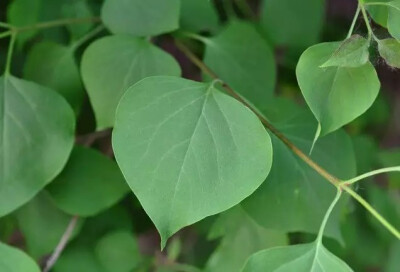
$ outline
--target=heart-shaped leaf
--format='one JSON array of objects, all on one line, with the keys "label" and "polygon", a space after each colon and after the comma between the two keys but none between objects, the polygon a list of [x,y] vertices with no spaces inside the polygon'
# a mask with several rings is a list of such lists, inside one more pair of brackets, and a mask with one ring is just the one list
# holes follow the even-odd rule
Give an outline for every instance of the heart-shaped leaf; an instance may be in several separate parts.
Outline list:
[{"label": "heart-shaped leaf", "polygon": [[269,172],[272,160],[272,151],[270,138],[259,120],[250,110],[234,99],[222,93],[215,88],[213,83],[201,83],[174,77],[159,77],[146,78],[130,88],[121,100],[117,110],[116,123],[113,135],[113,146],[117,161],[128,183],[161,234],[163,248],[169,236],[183,227],[194,223],[208,216],[224,211],[237,204],[252,193],[263,181]]},{"label": "heart-shaped leaf", "polygon": [[369,41],[363,37],[359,35],[354,35],[342,42],[330,58],[325,63],[320,66],[323,67],[329,67],[333,66],[346,67],[358,67],[363,65],[367,63],[369,59]]},{"label": "heart-shaped leaf", "polygon": [[173,57],[153,45],[149,42],[145,40],[128,36],[118,35],[100,39],[90,45],[83,55],[82,64],[82,76],[86,87],[95,113],[97,124],[97,129],[103,129],[114,125],[115,111],[118,103],[120,99],[129,86],[146,77],[156,75],[165,75],[180,76],[180,67]]},{"label": "heart-shaped leaf", "polygon": [[378,49],[380,54],[385,60],[387,64],[391,66],[396,68],[400,68],[400,42],[395,39],[386,39],[382,40],[378,40]]},{"label": "heart-shaped leaf", "polygon": [[9,246],[0,242],[0,270],[6,272],[4,271],[11,272],[22,272],[20,271],[29,272],[41,272],[38,266],[33,259],[32,259],[22,251],[18,249]]},{"label": "heart-shaped leaf", "polygon": [[320,66],[328,60],[339,46],[338,42],[331,42],[314,45],[306,50],[301,56],[296,69],[297,79],[303,95],[307,103],[321,126],[321,136],[325,135],[340,128],[365,112],[373,103],[379,92],[380,86],[380,82],[373,65],[369,62],[362,66],[353,68],[349,67],[333,67],[321,68]]},{"label": "heart-shaped leaf", "polygon": [[101,15],[102,20],[107,27],[114,33],[119,34],[130,34],[136,36],[147,36],[158,35],[163,33],[170,32],[178,28],[180,5],[180,0],[144,0],[105,0],[102,8]]},{"label": "heart-shaped leaf", "polygon": [[242,22],[235,21],[230,23],[228,27],[221,33],[217,36],[210,39],[205,39],[206,49],[204,61],[221,79],[227,83],[244,97],[258,108],[264,107],[273,95],[276,79],[276,72],[274,56],[271,48],[251,24]]},{"label": "heart-shaped leaf", "polygon": [[120,200],[129,190],[129,189],[118,167],[115,162],[95,150],[76,146],[73,151],[69,160],[65,168],[61,173],[48,188],[49,191],[54,201],[58,207],[69,214],[83,216],[92,216],[110,207]]},{"label": "heart-shaped leaf", "polygon": [[74,113],[66,101],[56,92],[31,82],[23,80],[10,76],[1,76],[0,81],[0,169],[0,217],[11,212],[31,199],[62,170],[68,158],[74,142]]}]

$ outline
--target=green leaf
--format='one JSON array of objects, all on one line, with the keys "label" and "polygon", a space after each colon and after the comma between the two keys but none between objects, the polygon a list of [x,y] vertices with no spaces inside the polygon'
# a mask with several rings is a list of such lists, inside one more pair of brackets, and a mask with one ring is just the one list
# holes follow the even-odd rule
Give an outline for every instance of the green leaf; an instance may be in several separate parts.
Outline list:
[{"label": "green leaf", "polygon": [[389,8],[388,13],[388,18],[387,27],[389,32],[395,39],[400,40],[400,0],[395,0],[388,3]]},{"label": "green leaf", "polygon": [[327,272],[349,272],[353,271],[349,266],[325,248],[321,243],[313,242],[313,243],[268,249],[257,253],[250,257],[242,271],[245,272],[270,272],[274,271],[285,272],[290,272],[294,271],[301,272],[307,272],[311,271],[320,272],[324,271]]},{"label": "green leaf", "polygon": [[187,30],[195,32],[215,30],[218,26],[218,22],[219,20],[218,15],[215,9],[212,1],[194,0],[185,0],[181,1],[181,5],[180,20],[181,28]]},{"label": "green leaf", "polygon": [[126,231],[117,231],[108,234],[100,239],[97,244],[95,249],[96,255],[100,262],[107,272],[129,272],[136,268],[141,261],[141,257],[139,251],[138,244],[134,236],[130,233]]},{"label": "green leaf", "polygon": [[79,70],[74,58],[74,49],[52,42],[46,41],[35,44],[29,53],[24,68],[24,76],[26,79],[31,80],[55,90],[61,94],[68,101],[78,115],[84,97],[84,92],[82,83],[80,77]]},{"label": "green leaf", "polygon": [[324,68],[333,66],[346,67],[357,67],[361,66],[365,64],[369,61],[369,44],[370,44],[368,40],[361,36],[356,34],[347,39],[342,42],[333,54],[325,63],[320,66]]},{"label": "green leaf", "polygon": [[276,71],[274,57],[273,53],[270,47],[257,32],[253,26],[248,23],[235,21],[230,23],[224,31],[214,38],[205,39],[206,49],[204,61],[221,79],[229,84],[234,89],[258,108],[265,106],[273,95],[276,79]]},{"label": "green leaf", "polygon": [[[277,138],[273,135],[272,140],[274,153],[273,158],[273,165],[270,173],[265,182],[248,198],[242,204],[248,214],[252,216],[258,223],[266,228],[290,232],[303,232],[316,233],[331,199],[335,192],[334,187],[298,157]],[[311,158],[334,175],[344,179],[354,177],[356,173],[355,159],[350,138],[341,130],[321,138],[315,145]],[[281,109],[281,118],[275,117],[272,121],[274,126],[284,134],[291,141],[304,152],[309,152],[317,125],[309,111],[297,109],[295,105],[288,109],[291,115],[285,112],[279,103],[275,103],[276,109]],[[337,239],[341,238],[339,227],[338,214],[333,213],[331,223],[327,226],[326,235]],[[272,114],[265,112],[267,118]]]},{"label": "green leaf", "polygon": [[[383,5],[367,5],[366,7],[373,20],[378,24],[386,28],[387,28],[388,11],[388,7]],[[365,0],[363,1],[367,4],[370,2],[382,2],[380,3],[390,2],[390,0]]]},{"label": "green leaf", "polygon": [[69,160],[64,170],[54,181],[48,188],[52,198],[58,207],[69,214],[83,216],[92,216],[110,207],[119,201],[122,197],[128,193],[129,189],[116,163],[95,150],[76,146],[73,151]]},{"label": "green leaf", "polygon": [[[42,4],[42,0],[13,0],[7,10],[7,21],[11,24],[18,27],[26,26],[28,25],[32,25],[38,21],[40,16],[40,9]],[[23,45],[27,41],[33,37],[38,33],[38,29],[33,29],[32,31],[28,31],[24,32],[18,34],[18,41]]]},{"label": "green leaf", "polygon": [[82,77],[88,92],[95,114],[97,122],[97,128],[100,130],[114,125],[115,111],[118,103],[120,99],[129,86],[146,77],[156,75],[165,75],[180,76],[180,67],[173,57],[153,45],[149,42],[142,39],[119,35],[120,36],[111,36],[97,40],[87,48],[83,56],[82,63]]},{"label": "green leaf", "polygon": [[385,60],[388,65],[396,68],[400,68],[400,42],[395,39],[385,39],[383,40],[379,40],[378,45],[378,49],[380,54]]},{"label": "green leaf", "polygon": [[0,242],[0,271],[15,272],[22,272],[20,271],[29,272],[40,272],[38,265],[30,257],[20,250],[9,246]]},{"label": "green leaf", "polygon": [[234,99],[220,92],[214,87],[214,83],[206,84],[175,77],[164,77],[160,76],[147,78],[132,86],[124,96],[118,107],[115,128],[113,134],[113,146],[117,161],[128,183],[161,234],[163,248],[169,236],[183,227],[194,223],[208,216],[222,212],[237,204],[252,193],[263,181],[269,172],[272,160],[272,150],[269,136],[258,119],[250,110]]},{"label": "green leaf", "polygon": [[385,271],[390,272],[396,272],[400,270],[400,264],[398,260],[398,256],[400,256],[400,241],[396,240],[398,241],[394,241],[392,246],[391,247],[389,252],[389,256]]},{"label": "green leaf", "polygon": [[370,62],[362,66],[354,68],[342,67],[335,67],[321,68],[320,66],[327,61],[339,45],[337,42],[331,42],[314,45],[306,50],[301,56],[296,69],[297,79],[303,95],[307,103],[318,121],[321,125],[321,136],[325,135],[340,128],[365,112],[373,103],[379,92],[380,86],[380,82],[373,66]]},{"label": "green leaf", "polygon": [[249,256],[258,251],[269,247],[287,245],[287,236],[282,232],[264,229],[255,223],[243,210],[239,205],[222,214],[217,220],[214,227],[223,228],[225,235],[217,248],[207,262],[205,272],[210,271],[210,272],[219,271],[239,272]]},{"label": "green leaf", "polygon": [[274,45],[285,46],[296,48],[304,48],[317,42],[319,38],[323,25],[325,9],[325,0],[309,0],[305,1],[287,0],[264,0],[261,10],[261,26]]},{"label": "green leaf", "polygon": [[101,15],[102,20],[106,26],[110,29],[112,33],[119,34],[130,34],[136,36],[152,36],[170,32],[178,28],[180,5],[180,0],[145,0],[147,1],[139,0],[105,0],[102,8]]},{"label": "green leaf", "polygon": [[62,170],[68,158],[74,142],[74,114],[67,102],[56,92],[31,82],[19,79],[12,76],[1,76],[0,81],[0,127],[2,132],[0,138],[0,217],[8,214],[31,199]]},{"label": "green leaf", "polygon": [[[16,216],[20,228],[24,236],[29,254],[36,259],[38,259],[52,252],[56,247],[64,233],[71,219],[71,216],[64,213],[56,207],[47,193],[39,193],[36,197],[17,211]],[[79,223],[74,232],[74,236],[78,233],[81,225]]]},{"label": "green leaf", "polygon": [[[67,4],[63,6],[61,11],[64,18],[88,18],[93,16],[93,13],[89,6],[87,0],[69,0]],[[76,40],[80,38],[85,34],[93,27],[94,23],[86,22],[82,24],[71,24],[66,27],[70,33],[72,40]]]},{"label": "green leaf", "polygon": [[358,135],[352,137],[353,144],[355,153],[357,165],[357,174],[360,175],[368,172],[373,169],[377,168],[377,163],[378,159],[377,157],[379,148],[377,141],[373,138],[369,136],[365,135]]}]

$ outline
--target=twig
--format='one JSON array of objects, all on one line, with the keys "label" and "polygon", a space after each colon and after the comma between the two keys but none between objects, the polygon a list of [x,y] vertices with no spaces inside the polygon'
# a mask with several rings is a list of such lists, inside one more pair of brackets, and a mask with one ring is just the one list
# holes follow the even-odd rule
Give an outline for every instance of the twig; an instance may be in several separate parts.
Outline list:
[{"label": "twig", "polygon": [[50,270],[54,265],[63,251],[73,232],[76,226],[79,217],[77,216],[73,216],[68,225],[66,230],[60,240],[58,244],[53,253],[47,261],[44,270],[43,268],[43,272],[49,272]]}]

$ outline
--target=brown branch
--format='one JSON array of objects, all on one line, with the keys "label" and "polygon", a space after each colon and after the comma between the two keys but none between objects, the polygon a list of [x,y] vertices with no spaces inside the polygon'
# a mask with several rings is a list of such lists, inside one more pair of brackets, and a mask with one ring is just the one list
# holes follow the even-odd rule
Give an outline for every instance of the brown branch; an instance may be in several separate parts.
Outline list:
[{"label": "brown branch", "polygon": [[[296,146],[286,137],[277,129],[261,114],[251,105],[247,102],[237,93],[228,85],[224,82],[224,87],[229,94],[246,106],[256,115],[267,129],[268,129],[276,136],[295,154],[299,157],[312,168],[336,187],[341,187],[341,180],[331,174],[315,162]],[[219,79],[216,73],[215,73],[201,60],[188,48],[181,42],[179,40],[175,40],[177,47],[184,53],[186,57],[205,73],[214,79]]]}]

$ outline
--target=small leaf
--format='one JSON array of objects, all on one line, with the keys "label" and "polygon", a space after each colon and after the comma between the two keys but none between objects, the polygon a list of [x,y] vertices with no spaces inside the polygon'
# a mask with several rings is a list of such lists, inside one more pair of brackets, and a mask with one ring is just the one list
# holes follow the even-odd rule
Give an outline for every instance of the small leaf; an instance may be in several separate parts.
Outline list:
[{"label": "small leaf", "polygon": [[318,40],[323,26],[325,10],[325,0],[309,0],[305,1],[287,0],[264,0],[261,10],[261,26],[274,45],[285,46],[296,48],[304,48],[317,42]]},{"label": "small leaf", "polygon": [[10,272],[22,272],[20,271],[29,272],[40,272],[38,265],[27,255],[22,251],[18,249],[9,246],[5,244],[0,242],[0,270]]},{"label": "small leaf", "polygon": [[87,216],[92,216],[110,207],[120,200],[129,190],[121,173],[115,162],[95,150],[76,146],[73,151],[69,160],[65,168],[61,173],[48,188],[52,198],[58,207],[64,211],[72,215]]},{"label": "small leaf", "polygon": [[97,243],[95,250],[96,255],[99,261],[105,269],[105,271],[112,272],[129,272],[136,268],[141,260],[141,257],[139,251],[138,244],[134,236],[130,232],[124,231],[116,231],[106,235],[100,239]]},{"label": "small leaf", "polygon": [[23,80],[10,76],[1,76],[0,81],[0,189],[0,216],[4,216],[30,200],[62,170],[68,158],[74,142],[74,114],[67,102],[56,92],[31,82]]},{"label": "small leaf", "polygon": [[169,75],[178,76],[181,74],[179,65],[172,56],[161,50],[145,40],[128,36],[118,35],[100,39],[91,44],[84,53],[82,60],[82,77],[88,92],[95,113],[97,124],[97,129],[100,130],[114,125],[115,112],[118,102],[128,87],[146,77],[156,75]]},{"label": "small leaf", "polygon": [[[71,219],[70,215],[66,214],[57,208],[47,193],[42,192],[16,212],[16,216],[19,226],[27,245],[27,249],[29,254],[36,259],[38,259],[52,252],[59,242],[67,227]],[[81,224],[78,224],[74,231],[73,238],[79,231]],[[82,222],[82,219],[77,222]]]},{"label": "small leaf", "polygon": [[388,15],[388,21],[387,25],[389,33],[395,38],[395,39],[400,40],[400,0],[395,0],[388,3],[389,8]]},{"label": "small leaf", "polygon": [[64,46],[53,42],[47,41],[35,44],[29,53],[24,68],[24,77],[29,80],[31,80],[55,90],[61,94],[68,101],[78,115],[84,97],[84,89],[80,77],[79,70],[74,58],[74,51],[70,48]]},{"label": "small leaf", "polygon": [[369,59],[369,41],[363,37],[359,35],[354,35],[349,38],[343,41],[336,50],[330,58],[323,64],[319,67],[329,67],[333,66],[346,67],[358,67],[363,65],[367,63]]},{"label": "small leaf", "polygon": [[275,271],[284,272],[290,272],[294,271],[299,272],[321,271],[330,272],[349,272],[353,271],[349,266],[329,251],[321,244],[317,242],[313,242],[313,243],[268,249],[257,253],[250,257],[245,266],[242,272],[271,272]]},{"label": "small leaf", "polygon": [[168,238],[183,227],[194,223],[208,216],[222,212],[237,204],[252,193],[263,181],[271,168],[272,156],[270,137],[258,119],[250,110],[234,99],[218,91],[213,84],[200,83],[175,77],[165,77],[160,76],[146,78],[130,88],[121,100],[118,107],[115,128],[113,132],[113,146],[117,161],[128,183],[161,234],[163,248]]},{"label": "small leaf", "polygon": [[258,108],[264,107],[273,95],[276,79],[276,72],[274,56],[271,48],[251,24],[248,23],[235,21],[230,23],[227,28],[217,36],[210,39],[206,39],[206,49],[204,61],[221,79],[229,84],[234,89]]},{"label": "small leaf", "polygon": [[151,36],[160,34],[170,32],[178,28],[180,6],[180,0],[145,0],[147,1],[139,0],[105,0],[102,8],[101,15],[102,20],[106,26],[110,29],[112,33],[119,34],[130,34],[136,36]]},{"label": "small leaf", "polygon": [[379,40],[378,45],[378,49],[380,54],[385,60],[387,64],[391,66],[396,68],[400,68],[400,42],[395,39],[385,39],[383,40]]},{"label": "small leaf", "polygon": [[314,45],[306,50],[301,56],[296,69],[297,79],[304,98],[311,109],[314,115],[321,125],[321,136],[325,135],[340,128],[365,112],[373,103],[379,92],[380,86],[380,82],[373,65],[369,62],[362,66],[353,68],[349,67],[333,67],[321,68],[320,66],[328,60],[339,45],[337,42],[331,42]]}]

